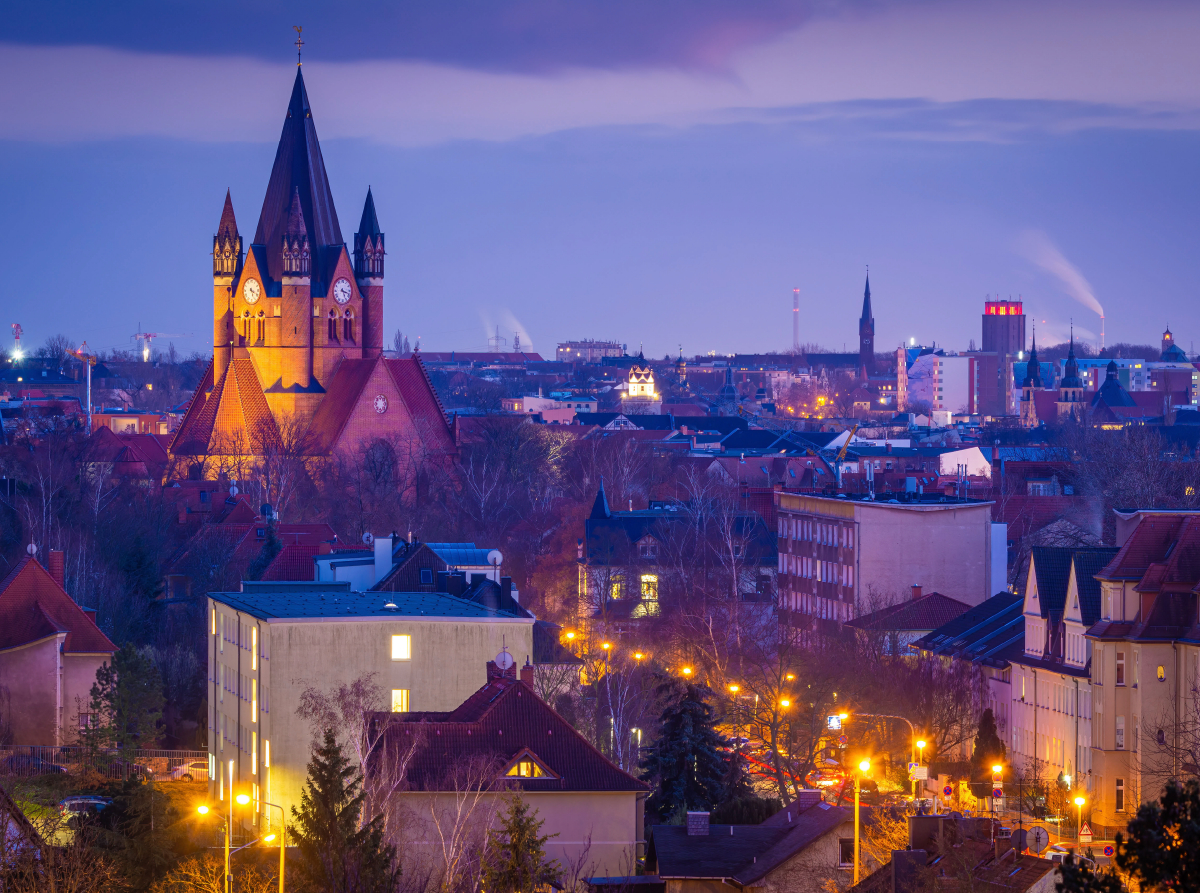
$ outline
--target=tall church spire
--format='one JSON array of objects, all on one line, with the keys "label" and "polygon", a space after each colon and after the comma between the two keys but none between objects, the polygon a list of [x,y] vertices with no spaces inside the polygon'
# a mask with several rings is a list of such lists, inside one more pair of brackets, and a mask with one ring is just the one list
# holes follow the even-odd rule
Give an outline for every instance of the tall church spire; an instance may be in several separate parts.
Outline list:
[{"label": "tall church spire", "polygon": [[287,227],[282,239],[283,274],[293,276],[309,276],[311,251],[298,190],[294,191],[288,215]]},{"label": "tall church spire", "polygon": [[[307,233],[319,269],[322,258],[319,248],[342,245],[343,241],[302,75],[298,68],[253,244],[264,247],[269,277],[277,281],[283,276],[282,244],[294,196],[298,197]],[[318,269],[313,272],[320,280],[327,271]]]},{"label": "tall church spire", "polygon": [[354,239],[354,257],[356,278],[362,279],[370,277],[381,278],[384,274],[384,235],[380,230],[371,188],[367,194],[359,227]]},{"label": "tall church spire", "polygon": [[240,271],[243,254],[241,237],[238,231],[230,194],[228,189],[217,232],[214,238],[213,255],[213,268],[214,276],[234,276]]},{"label": "tall church spire", "polygon": [[860,319],[860,353],[859,362],[860,368],[868,376],[873,375],[875,371],[875,360],[874,341],[875,327],[872,313],[871,298],[868,273],[865,284],[862,315]]}]

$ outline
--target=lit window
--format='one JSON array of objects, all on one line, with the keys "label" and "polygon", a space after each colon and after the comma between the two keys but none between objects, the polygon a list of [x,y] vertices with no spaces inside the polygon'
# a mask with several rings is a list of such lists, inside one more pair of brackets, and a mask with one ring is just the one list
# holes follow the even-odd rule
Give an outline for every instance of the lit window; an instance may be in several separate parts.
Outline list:
[{"label": "lit window", "polygon": [[408,689],[394,689],[391,693],[391,710],[395,713],[404,713],[409,712],[409,697],[410,693]]},{"label": "lit window", "polygon": [[611,584],[610,591],[611,598],[615,600],[622,598],[622,584],[620,581],[616,581]]},{"label": "lit window", "polygon": [[270,747],[269,740],[264,739],[264,767],[269,768],[270,766]]},{"label": "lit window", "polygon": [[212,610],[211,627],[211,632],[214,637],[217,633],[217,613],[214,607]]},{"label": "lit window", "polygon": [[257,774],[257,732],[251,732],[251,742],[252,746],[251,751],[251,770],[252,774]]},{"label": "lit window", "polygon": [[411,660],[411,636],[407,634],[402,635],[393,635],[391,638],[391,654],[392,660]]},{"label": "lit window", "polygon": [[539,765],[533,760],[527,758],[518,761],[509,769],[506,775],[512,777],[518,777],[535,778],[544,777],[545,773]]},{"label": "lit window", "polygon": [[251,712],[252,723],[257,722],[258,702],[258,690],[257,679],[251,678],[251,694],[252,714]]},{"label": "lit window", "polygon": [[257,669],[257,654],[258,656],[257,643],[258,639],[257,634],[257,626],[253,626],[251,629],[251,670]]},{"label": "lit window", "polygon": [[658,596],[658,579],[657,575],[649,574],[645,574],[640,576],[642,598],[653,600],[657,600]]}]

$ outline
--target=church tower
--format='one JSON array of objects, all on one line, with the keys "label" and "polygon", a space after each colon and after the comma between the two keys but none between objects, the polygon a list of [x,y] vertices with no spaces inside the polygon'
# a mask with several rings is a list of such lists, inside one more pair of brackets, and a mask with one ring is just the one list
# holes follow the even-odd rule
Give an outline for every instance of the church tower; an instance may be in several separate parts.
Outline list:
[{"label": "church tower", "polygon": [[871,299],[868,274],[864,292],[863,307],[859,330],[860,344],[860,369],[867,378],[875,374],[875,351],[874,346],[875,324],[872,313]]},{"label": "church tower", "polygon": [[1084,416],[1084,384],[1079,374],[1078,364],[1074,352],[1072,331],[1068,356],[1065,366],[1063,377],[1059,383],[1057,407],[1057,413],[1059,421],[1071,418],[1082,423]]},{"label": "church tower", "polygon": [[359,291],[363,297],[362,340],[364,357],[373,357],[381,354],[383,346],[383,321],[384,234],[380,230],[371,190],[369,187],[360,223],[354,241],[354,259],[355,275]]},{"label": "church tower", "polygon": [[228,365],[233,334],[232,306],[233,300],[233,283],[241,272],[243,260],[242,239],[238,231],[230,194],[228,189],[217,232],[213,241],[214,313],[214,363],[219,375]]},{"label": "church tower", "polygon": [[1033,391],[1042,390],[1044,386],[1040,374],[1040,365],[1037,354],[1036,343],[1036,331],[1034,331],[1031,350],[1027,366],[1027,373],[1021,385],[1020,420],[1022,427],[1029,428],[1037,427],[1039,421],[1037,415]]}]

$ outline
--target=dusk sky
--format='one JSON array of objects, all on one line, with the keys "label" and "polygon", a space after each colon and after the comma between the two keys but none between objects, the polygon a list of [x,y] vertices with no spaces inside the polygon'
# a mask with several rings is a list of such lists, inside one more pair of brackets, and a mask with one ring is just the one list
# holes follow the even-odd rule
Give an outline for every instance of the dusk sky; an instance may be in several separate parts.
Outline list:
[{"label": "dusk sky", "polygon": [[190,3],[186,2],[11,4],[0,22],[0,181],[5,199],[0,231],[11,269],[0,285],[5,324],[21,322],[31,347],[58,331],[96,348],[128,348],[137,329],[169,333],[179,350],[211,352],[211,247],[227,186],[247,243],[255,228],[296,68],[293,24],[304,26],[304,74],[344,237],[351,241],[370,184],[388,244],[384,341],[398,328],[431,350],[481,350],[494,326],[550,358],[559,339],[612,338],[653,355],[790,349],[792,288],[801,288],[802,341],[836,349],[855,344],[865,268],[870,268],[879,349],[915,340],[962,350],[979,337],[984,296],[1022,297],[1041,343],[1064,340],[1073,317],[1077,337],[1096,341],[1103,306],[1108,340],[1157,344],[1166,323],[1187,350],[1200,340],[1196,252],[1200,224],[1200,3],[989,0],[969,2],[779,2],[772,0],[492,0]]}]

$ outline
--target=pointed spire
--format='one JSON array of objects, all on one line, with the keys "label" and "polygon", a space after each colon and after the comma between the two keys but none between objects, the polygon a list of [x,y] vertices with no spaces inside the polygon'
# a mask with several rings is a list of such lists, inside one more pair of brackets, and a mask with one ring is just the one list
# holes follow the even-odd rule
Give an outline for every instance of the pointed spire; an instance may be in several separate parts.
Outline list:
[{"label": "pointed spire", "polygon": [[[298,68],[253,243],[265,247],[269,277],[278,280],[282,275],[282,238],[290,224],[293,199],[298,195],[306,232],[316,257],[321,258],[326,254],[317,251],[320,247],[342,245],[343,241],[307,94],[302,73]],[[316,270],[318,277],[325,271]]]},{"label": "pointed spire", "polygon": [[358,231],[354,239],[354,255],[356,276],[360,279],[368,277],[384,277],[384,234],[380,231],[372,191],[369,186]]},{"label": "pointed spire", "polygon": [[214,237],[213,248],[213,276],[236,276],[240,270],[243,256],[242,242],[237,226],[229,190],[227,192],[217,233]]},{"label": "pointed spire", "polygon": [[607,519],[611,518],[611,514],[604,489],[604,480],[601,476],[598,492],[589,518],[591,520]]},{"label": "pointed spire", "polygon": [[238,231],[234,211],[232,204],[230,191],[228,188],[221,216],[217,234],[218,240],[235,239],[238,237]]},{"label": "pointed spire", "polygon": [[869,321],[873,321],[871,302],[871,297],[869,283],[869,272],[867,273],[865,284],[863,306],[861,321],[865,323]]},{"label": "pointed spire", "polygon": [[358,235],[365,236],[374,236],[381,235],[371,188],[369,186],[358,230]]},{"label": "pointed spire", "polygon": [[304,219],[302,206],[301,205],[298,186],[294,190],[291,204],[289,209],[287,225],[285,232],[286,236],[307,236],[307,230]]}]

